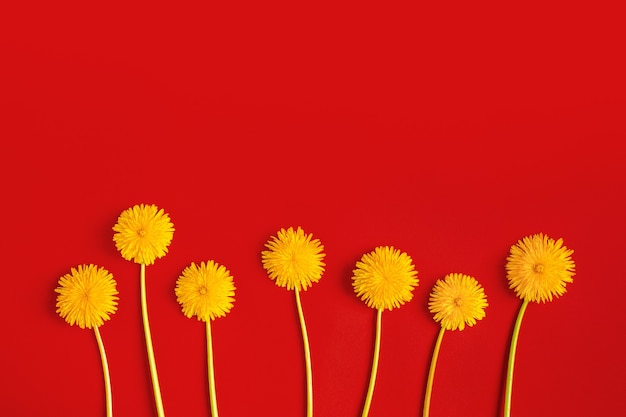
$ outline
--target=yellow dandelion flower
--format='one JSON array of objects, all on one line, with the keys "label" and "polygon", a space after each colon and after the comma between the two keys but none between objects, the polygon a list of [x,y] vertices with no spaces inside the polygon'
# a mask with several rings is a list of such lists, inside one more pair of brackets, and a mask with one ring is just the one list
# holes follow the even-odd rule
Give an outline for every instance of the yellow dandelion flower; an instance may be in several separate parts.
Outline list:
[{"label": "yellow dandelion flower", "polygon": [[562,295],[566,292],[566,284],[573,282],[575,264],[571,257],[573,251],[564,246],[562,239],[555,240],[541,233],[540,233],[525,237],[516,244],[511,247],[506,266],[507,276],[510,287],[522,301],[513,329],[510,346],[506,378],[504,409],[504,417],[510,417],[514,369],[517,345],[522,321],[529,302],[544,303]]},{"label": "yellow dandelion flower", "polygon": [[313,411],[313,395],[311,357],[307,331],[300,296],[300,290],[306,290],[321,279],[325,265],[323,261],[325,256],[323,252],[324,248],[318,239],[313,239],[311,234],[306,234],[299,226],[295,231],[291,226],[288,230],[282,229],[265,246],[268,250],[262,252],[262,263],[269,276],[277,285],[294,291],[303,340],[306,376],[307,417],[312,417]]},{"label": "yellow dandelion flower", "polygon": [[573,251],[565,247],[562,239],[555,240],[541,233],[525,237],[516,244],[511,247],[510,254],[507,259],[506,270],[510,288],[514,290],[518,297],[528,301],[539,302],[552,301],[553,297],[558,297],[566,293],[566,284],[573,282],[575,265],[571,257]]},{"label": "yellow dandelion flower", "polygon": [[176,284],[175,293],[180,304],[184,315],[189,318],[195,315],[199,320],[206,322],[207,352],[208,376],[211,415],[217,417],[218,413],[215,384],[212,335],[210,322],[216,318],[225,316],[233,307],[235,288],[231,274],[225,267],[211,260],[197,265],[193,263],[184,269]]},{"label": "yellow dandelion flower", "polygon": [[434,314],[435,321],[440,322],[441,326],[433,352],[426,387],[424,403],[423,417],[428,417],[436,364],[444,333],[447,330],[463,330],[466,325],[472,326],[485,317],[484,309],[488,306],[484,291],[475,278],[464,274],[453,273],[445,276],[443,280],[437,280],[430,295],[429,302],[429,311]]},{"label": "yellow dandelion flower", "polygon": [[227,269],[211,260],[197,265],[193,263],[185,269],[177,281],[175,291],[177,301],[181,304],[183,314],[189,318],[195,315],[200,321],[206,321],[225,316],[233,307],[235,288],[232,277]]},{"label": "yellow dandelion flower", "polygon": [[318,239],[313,239],[311,234],[306,234],[299,226],[295,231],[291,226],[288,230],[282,229],[265,245],[268,250],[262,252],[262,262],[270,277],[279,287],[285,287],[289,290],[305,290],[321,279],[325,265],[322,259],[326,256],[323,252],[324,248]]},{"label": "yellow dandelion flower", "polygon": [[391,310],[399,307],[413,298],[412,290],[418,285],[417,272],[414,267],[411,257],[407,254],[391,247],[384,247],[376,247],[374,251],[364,254],[353,272],[352,284],[357,296],[369,306],[377,310],[374,348],[369,386],[365,398],[362,416],[366,417],[369,413],[376,379],[379,360],[382,329],[382,312],[386,309]]},{"label": "yellow dandelion flower", "polygon": [[105,390],[106,417],[112,417],[112,394],[108,362],[102,338],[98,329],[117,309],[118,292],[116,288],[116,283],[111,273],[105,269],[92,264],[87,265],[83,264],[71,269],[70,273],[60,278],[59,285],[55,290],[58,294],[56,303],[57,313],[71,325],[77,324],[81,328],[93,328],[99,349],[103,370]]},{"label": "yellow dandelion flower", "polygon": [[117,309],[118,292],[112,274],[105,269],[92,264],[87,265],[80,265],[75,268],[71,268],[71,272],[60,278],[59,287],[55,289],[57,295],[56,312],[71,325],[77,324],[81,328],[94,328],[102,325]]},{"label": "yellow dandelion flower", "polygon": [[392,310],[411,300],[413,296],[412,291],[418,285],[417,272],[414,268],[411,257],[407,254],[391,247],[378,247],[372,252],[363,255],[360,261],[356,263],[356,268],[353,272],[353,287],[357,295],[369,306],[378,310],[385,309]]},{"label": "yellow dandelion flower", "polygon": [[484,309],[488,306],[484,291],[475,278],[464,274],[454,273],[445,276],[443,280],[437,280],[429,299],[429,311],[434,314],[435,321],[440,322],[442,327],[448,330],[463,330],[465,325],[472,326],[485,317],[485,313]]},{"label": "yellow dandelion flower", "polygon": [[140,289],[142,318],[148,358],[157,414],[160,417],[164,417],[164,409],[161,395],[148,315],[147,303],[145,271],[147,265],[152,265],[156,259],[166,255],[173,236],[174,228],[168,214],[154,205],[141,204],[132,207],[122,212],[113,228],[115,233],[113,239],[117,248],[124,259],[140,264]]},{"label": "yellow dandelion flower", "polygon": [[173,236],[174,228],[168,214],[154,205],[147,205],[141,204],[132,207],[122,212],[117,223],[113,228],[115,232],[113,239],[123,258],[141,264],[150,265],[154,263],[155,259],[160,258],[166,255]]}]

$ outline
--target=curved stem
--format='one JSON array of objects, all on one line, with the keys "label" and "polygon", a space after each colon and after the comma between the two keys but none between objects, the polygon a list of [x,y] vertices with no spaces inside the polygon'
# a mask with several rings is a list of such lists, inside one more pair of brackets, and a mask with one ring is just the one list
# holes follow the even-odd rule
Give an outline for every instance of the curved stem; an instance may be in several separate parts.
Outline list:
[{"label": "curved stem", "polygon": [[522,320],[528,304],[528,300],[524,300],[521,306],[515,323],[511,341],[506,379],[504,414],[505,417],[510,417],[511,413],[511,405],[512,389],[514,366],[517,344]]},{"label": "curved stem", "polygon": [[216,396],[215,383],[214,368],[213,349],[211,327],[210,319],[206,321],[207,354],[208,370],[208,378],[209,392],[211,412],[211,417],[218,417],[218,413]]},{"label": "curved stem", "polygon": [[105,350],[99,330],[97,325],[94,329],[100,353],[103,370],[105,387],[106,407],[106,417],[112,417],[112,401],[111,386],[109,368]]},{"label": "curved stem", "polygon": [[140,280],[141,286],[141,304],[143,324],[145,338],[153,388],[158,417],[164,417],[164,412],[160,389],[152,341],[148,316],[146,294],[145,264],[141,264]]},{"label": "curved stem", "polygon": [[368,415],[371,404],[377,373],[380,351],[380,347],[382,327],[382,315],[383,309],[379,309],[377,312],[376,327],[375,344],[373,356],[372,366],[369,385],[365,401],[363,410],[362,417],[366,417]]},{"label": "curved stem", "polygon": [[302,334],[304,348],[306,372],[307,413],[307,417],[313,417],[313,397],[312,380],[311,357],[308,336],[302,307],[300,299],[299,291],[296,287],[295,294],[297,307]]},{"label": "curved stem", "polygon": [[446,329],[442,326],[438,335],[435,346],[433,351],[429,373],[426,388],[424,403],[423,413],[423,417],[429,417],[430,403],[436,365],[440,348],[445,330]]}]

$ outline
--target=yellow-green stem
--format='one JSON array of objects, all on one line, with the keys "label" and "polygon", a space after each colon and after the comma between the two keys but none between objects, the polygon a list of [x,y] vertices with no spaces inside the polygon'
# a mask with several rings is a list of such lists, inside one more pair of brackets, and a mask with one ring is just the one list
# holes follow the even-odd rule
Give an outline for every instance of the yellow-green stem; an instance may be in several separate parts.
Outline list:
[{"label": "yellow-green stem", "polygon": [[309,417],[313,417],[313,388],[312,379],[311,356],[307,331],[302,307],[299,292],[299,291],[296,287],[295,294],[297,307],[299,318],[302,334],[304,349],[306,373],[306,381],[307,409],[306,415]]},{"label": "yellow-green stem", "polygon": [[213,417],[218,417],[217,401],[216,397],[215,382],[214,370],[213,347],[212,339],[211,326],[210,320],[206,320],[206,325],[207,351],[208,373],[208,381],[211,415]]},{"label": "yellow-green stem", "polygon": [[141,264],[140,276],[141,292],[141,304],[143,324],[145,338],[148,358],[155,401],[158,417],[164,417],[164,412],[156,365],[148,316],[146,293],[145,264]]},{"label": "yellow-green stem", "polygon": [[380,351],[380,347],[382,327],[382,315],[383,309],[379,309],[377,312],[376,324],[375,343],[372,364],[371,372],[368,390],[366,395],[362,417],[366,417],[369,413],[370,408],[373,395],[374,389],[377,373]]},{"label": "yellow-green stem", "polygon": [[430,403],[431,398],[435,372],[438,356],[442,341],[445,330],[446,329],[442,326],[439,332],[433,352],[427,382],[424,401],[423,417],[429,417]]},{"label": "yellow-green stem", "polygon": [[110,377],[108,363],[104,346],[98,327],[99,326],[95,326],[94,329],[99,349],[103,369],[105,388],[106,412],[106,417],[112,417],[112,399]]},{"label": "yellow-green stem", "polygon": [[529,302],[528,300],[524,300],[520,308],[514,327],[511,341],[506,379],[505,398],[504,413],[504,417],[510,417],[511,413],[511,404],[512,390],[514,366],[515,361],[516,349],[521,325],[524,314]]}]

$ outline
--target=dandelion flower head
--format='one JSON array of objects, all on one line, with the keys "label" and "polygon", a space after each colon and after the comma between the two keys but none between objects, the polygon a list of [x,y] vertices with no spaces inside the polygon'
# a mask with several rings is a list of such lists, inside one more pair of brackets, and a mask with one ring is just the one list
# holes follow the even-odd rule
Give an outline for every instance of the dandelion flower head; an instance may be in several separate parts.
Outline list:
[{"label": "dandelion flower head", "polygon": [[195,315],[198,320],[206,322],[225,315],[233,308],[235,288],[230,272],[224,267],[211,260],[197,265],[193,263],[186,268],[176,282],[175,294],[185,316],[189,318]]},{"label": "dandelion flower head", "polygon": [[376,248],[372,252],[364,254],[353,272],[353,287],[357,295],[369,306],[378,310],[385,309],[392,310],[411,300],[413,296],[412,292],[419,282],[411,257],[407,254],[390,246]]},{"label": "dandelion flower head", "polygon": [[555,240],[541,233],[525,237],[510,248],[510,254],[507,258],[506,270],[510,288],[514,290],[517,296],[524,300],[536,302],[552,301],[553,297],[558,297],[566,293],[566,284],[573,282],[575,264],[571,257],[573,251],[564,246],[562,239]]},{"label": "dandelion flower head", "polygon": [[112,228],[115,232],[113,239],[123,258],[141,264],[150,265],[154,263],[155,259],[160,258],[166,255],[173,236],[174,229],[168,214],[154,205],[146,205],[142,204],[133,206],[120,214],[117,224]]},{"label": "dandelion flower head", "polygon": [[434,314],[435,321],[440,323],[445,330],[464,330],[465,326],[472,326],[485,317],[485,309],[488,305],[484,291],[475,278],[468,275],[457,273],[453,273],[445,276],[443,280],[437,280],[430,295],[428,308],[430,312]]},{"label": "dandelion flower head", "polygon": [[101,326],[117,309],[118,292],[112,274],[105,269],[92,264],[87,265],[80,265],[71,269],[70,273],[63,276],[59,279],[59,286],[54,290],[57,294],[56,311],[70,325],[76,324],[81,328],[91,328]]},{"label": "dandelion flower head", "polygon": [[265,245],[268,250],[262,251],[262,263],[270,278],[280,287],[285,287],[289,290],[306,290],[314,283],[320,280],[324,271],[325,264],[323,260],[325,256],[323,252],[324,247],[318,239],[313,239],[311,234],[306,234],[299,226],[295,231],[291,226],[288,230],[282,229],[278,232],[276,237],[272,237]]}]

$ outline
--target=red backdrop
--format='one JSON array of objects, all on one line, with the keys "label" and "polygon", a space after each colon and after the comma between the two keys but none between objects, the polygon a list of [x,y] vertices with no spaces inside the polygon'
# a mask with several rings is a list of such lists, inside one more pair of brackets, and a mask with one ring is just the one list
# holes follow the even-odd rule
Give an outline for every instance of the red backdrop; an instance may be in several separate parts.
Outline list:
[{"label": "red backdrop", "polygon": [[623,279],[625,109],[624,15],[615,2],[530,2],[504,6],[499,2],[313,2],[272,2],[170,3],[14,2],[0,6],[0,135],[2,139],[3,296],[0,404],[1,416],[104,416],[104,392],[101,367],[94,332],[69,326],[54,312],[57,279],[80,263],[97,263],[113,273],[120,293],[119,310],[101,330],[109,358],[115,417],[155,416],[140,318],[138,266],[123,260],[113,245],[111,229],[121,211],[137,203],[154,203],[168,211],[176,228],[169,254],[148,268],[148,303],[166,416],[208,416],[204,326],[183,316],[174,294],[175,280],[189,263],[212,259],[230,268],[237,287],[235,308],[213,325],[218,406],[222,416],[302,416],[305,409],[304,360],[293,294],[274,285],[261,266],[262,245],[282,227],[301,226],[324,243],[327,267],[323,279],[302,296],[312,350],[315,416],[327,417],[359,416],[368,383],[376,313],[353,295],[351,273],[361,255],[380,245],[392,245],[412,255],[421,282],[409,304],[384,314],[380,366],[370,416],[419,416],[428,366],[438,327],[427,310],[428,295],[435,281],[451,271],[474,275],[485,288],[489,303],[485,320],[461,332],[447,332],[440,352],[430,416],[501,416],[505,366],[512,327],[520,302],[507,286],[504,265],[510,246],[524,236],[542,231],[572,247],[578,272],[566,295],[549,304],[531,304],[522,325],[514,385],[514,416],[616,415],[625,389]]}]

